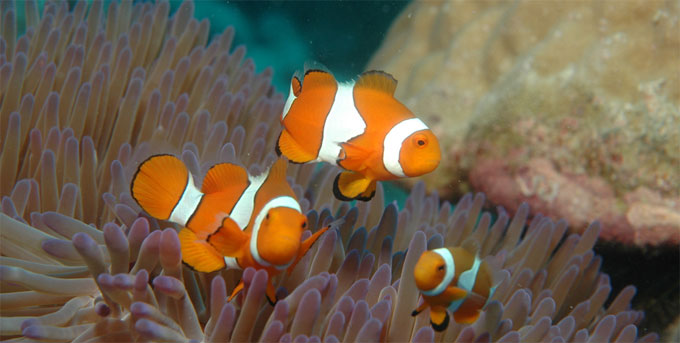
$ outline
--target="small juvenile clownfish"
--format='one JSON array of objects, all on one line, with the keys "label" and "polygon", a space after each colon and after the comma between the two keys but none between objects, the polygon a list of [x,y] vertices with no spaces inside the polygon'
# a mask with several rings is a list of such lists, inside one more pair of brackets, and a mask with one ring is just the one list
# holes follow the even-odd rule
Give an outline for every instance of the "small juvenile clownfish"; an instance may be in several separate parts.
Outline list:
[{"label": "small juvenile clownfish", "polygon": [[415,283],[423,298],[423,303],[411,313],[413,317],[430,307],[430,321],[434,330],[443,331],[448,327],[449,319],[449,311],[453,314],[454,320],[458,323],[470,324],[476,321],[480,310],[491,296],[495,288],[492,283],[492,275],[487,263],[460,246],[452,248],[441,248],[423,252],[415,266],[414,273]]},{"label": "small juvenile clownfish", "polygon": [[[267,270],[269,278],[266,294],[271,304],[276,303],[275,291],[270,279],[285,269],[291,271],[313,244],[329,227],[323,228],[301,243],[301,237],[307,225],[307,221],[286,178],[287,163],[280,158],[268,171],[256,176],[250,176],[244,168],[230,163],[217,164],[207,172],[200,190],[194,185],[193,177],[182,161],[171,155],[155,155],[140,164],[131,184],[131,195],[145,211],[156,218],[173,222],[183,226],[179,233],[183,262],[198,272],[212,272],[226,267],[240,269],[250,267]],[[240,282],[230,296],[229,301],[245,286]]]},{"label": "small juvenile clownfish", "polygon": [[282,111],[281,122],[283,128],[276,146],[277,155],[283,154],[293,163],[327,162],[345,169],[335,177],[333,189],[335,196],[341,200],[370,200],[374,195],[377,181],[419,176],[433,171],[440,162],[441,154],[438,140],[429,128],[404,105],[394,98],[397,82],[391,75],[381,71],[367,71],[360,75],[357,81],[339,84],[331,73],[315,69],[306,71],[302,81],[296,75],[292,78],[289,96]]}]

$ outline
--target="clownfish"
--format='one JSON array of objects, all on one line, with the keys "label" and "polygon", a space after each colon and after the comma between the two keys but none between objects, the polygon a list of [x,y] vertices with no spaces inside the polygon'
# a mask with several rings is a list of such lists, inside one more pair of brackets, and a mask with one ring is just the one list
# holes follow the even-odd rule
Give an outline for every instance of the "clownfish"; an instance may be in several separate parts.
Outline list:
[{"label": "clownfish", "polygon": [[306,71],[302,81],[296,76],[292,78],[289,97],[286,102],[280,119],[283,129],[277,142],[276,151],[279,156],[283,154],[293,163],[327,162],[345,169],[335,177],[333,189],[335,196],[341,200],[370,200],[374,195],[377,181],[419,176],[431,172],[438,166],[441,156],[438,140],[431,130],[404,105],[394,98],[397,82],[391,75],[381,71],[366,71],[357,80],[349,83],[338,83],[332,74],[325,71],[313,69]]},{"label": "clownfish", "polygon": [[[301,243],[301,237],[308,222],[286,178],[287,162],[279,158],[268,171],[256,176],[250,176],[244,168],[230,163],[222,163],[209,168],[200,190],[196,187],[192,176],[182,161],[171,155],[155,155],[140,164],[131,184],[131,195],[145,211],[155,218],[176,223],[183,227],[178,234],[180,242],[183,262],[198,272],[213,272],[226,267],[240,269],[250,267],[267,270],[269,278],[266,294],[271,304],[277,303],[271,278],[284,270],[291,271],[313,244],[330,227],[322,228]],[[229,301],[245,286],[240,282],[230,296]]]},{"label": "clownfish", "polygon": [[443,331],[448,327],[449,319],[449,312],[453,313],[454,320],[458,323],[470,324],[476,321],[480,314],[480,310],[491,296],[495,288],[492,283],[492,276],[488,264],[462,247],[441,248],[423,252],[415,266],[414,275],[416,285],[421,294],[424,301],[419,307],[412,312],[412,316],[416,316],[428,307],[430,308],[430,321],[434,330]]}]

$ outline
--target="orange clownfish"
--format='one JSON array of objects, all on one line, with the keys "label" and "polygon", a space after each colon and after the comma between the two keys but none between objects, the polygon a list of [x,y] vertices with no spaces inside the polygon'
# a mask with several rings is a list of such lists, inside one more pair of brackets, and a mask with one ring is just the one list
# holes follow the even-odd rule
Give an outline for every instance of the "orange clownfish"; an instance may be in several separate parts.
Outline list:
[{"label": "orange clownfish", "polygon": [[377,181],[419,176],[431,172],[438,166],[441,156],[438,140],[429,128],[404,105],[393,97],[397,82],[391,75],[381,71],[365,71],[356,81],[339,84],[331,73],[320,70],[307,70],[302,81],[296,76],[292,77],[290,93],[281,116],[282,131],[277,143],[276,150],[279,155],[283,154],[293,163],[319,162],[324,161],[341,167],[346,170],[338,174],[334,183],[334,195],[341,200],[370,200],[374,194]]},{"label": "orange clownfish", "polygon": [[[183,262],[199,272],[211,272],[227,267],[241,269],[249,267],[268,270],[269,280],[266,295],[272,304],[276,302],[275,291],[270,279],[285,269],[290,271],[328,227],[319,230],[301,243],[301,236],[306,227],[307,219],[304,215],[286,178],[287,162],[281,159],[275,162],[269,171],[257,176],[249,176],[246,170],[240,166],[228,163],[217,164],[207,172],[200,190],[194,185],[193,177],[182,161],[171,155],[155,155],[140,164],[131,184],[131,194],[141,207],[153,217],[177,223],[183,227],[179,233]],[[229,301],[244,287],[241,281],[231,294]]]},{"label": "orange clownfish", "polygon": [[412,313],[412,317],[417,315],[428,307],[430,308],[430,319],[433,330],[442,331],[447,328],[449,321],[449,311],[453,314],[454,320],[458,323],[472,323],[478,319],[480,310],[491,296],[495,288],[492,284],[492,277],[488,264],[462,247],[441,248],[423,252],[415,266],[414,273],[415,283],[425,301]]}]

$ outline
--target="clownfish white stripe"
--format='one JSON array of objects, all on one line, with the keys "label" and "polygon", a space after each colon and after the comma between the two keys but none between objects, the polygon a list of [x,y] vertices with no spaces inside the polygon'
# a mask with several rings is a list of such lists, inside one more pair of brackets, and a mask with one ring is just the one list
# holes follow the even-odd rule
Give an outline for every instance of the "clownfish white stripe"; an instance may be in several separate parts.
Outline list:
[{"label": "clownfish white stripe", "polygon": [[458,280],[458,287],[464,289],[468,291],[472,290],[482,261],[476,256],[474,262],[470,269],[466,270],[467,271],[461,273]]},{"label": "clownfish white stripe", "polygon": [[428,129],[428,128],[419,118],[412,118],[400,122],[393,127],[392,128],[385,137],[383,145],[383,164],[387,171],[396,176],[401,177],[407,177],[404,173],[399,159],[403,141],[415,132]]},{"label": "clownfish white stripe", "polygon": [[[457,286],[458,287],[465,290],[469,292],[473,289],[478,272],[481,265],[482,260],[476,257],[471,268],[461,273],[458,279]],[[448,308],[449,311],[454,312],[460,307],[465,300],[465,298],[459,299],[451,303]],[[493,290],[491,290],[487,299],[490,298]]]},{"label": "clownfish white stripe", "polygon": [[250,183],[244,191],[234,206],[230,214],[231,219],[235,221],[238,226],[243,230],[247,227],[254,209],[255,197],[258,191],[266,180],[270,170],[268,170],[256,176],[249,176],[249,181]]},{"label": "clownfish white stripe", "polygon": [[453,256],[448,248],[441,248],[432,250],[443,258],[445,262],[446,273],[443,279],[438,286],[428,291],[421,291],[421,293],[427,296],[435,296],[442,293],[449,285],[453,279],[455,275],[455,266]]},{"label": "clownfish white stripe", "polygon": [[200,190],[195,187],[191,173],[188,173],[187,178],[188,180],[182,195],[172,211],[168,220],[180,224],[184,227],[194,213],[199,205],[203,195]]},{"label": "clownfish white stripe", "polygon": [[289,96],[286,101],[281,117],[281,120],[284,120],[288,113],[294,101],[297,97],[294,94],[293,87],[291,83],[290,87],[290,91]]},{"label": "clownfish white stripe", "polygon": [[[266,216],[270,209],[278,207],[285,207],[293,209],[301,213],[301,209],[299,203],[293,197],[287,196],[279,196],[269,201],[261,210],[258,214],[253,224],[252,232],[250,242],[250,248],[251,254],[257,263],[266,267],[272,266],[271,264],[260,257],[257,247],[258,234],[262,222]],[[282,266],[274,266],[276,269],[283,270],[287,268],[294,260],[294,259],[289,263]]]},{"label": "clownfish white stripe", "polygon": [[341,149],[340,144],[364,133],[367,125],[355,105],[353,92],[355,83],[340,83],[336,92],[333,104],[325,120],[322,137],[322,142],[317,157],[316,161],[320,162],[324,161],[335,164]]},{"label": "clownfish white stripe", "polygon": [[236,259],[237,258],[225,256],[224,259],[226,265],[228,269],[235,269],[240,270],[242,269],[240,265],[238,263]]}]

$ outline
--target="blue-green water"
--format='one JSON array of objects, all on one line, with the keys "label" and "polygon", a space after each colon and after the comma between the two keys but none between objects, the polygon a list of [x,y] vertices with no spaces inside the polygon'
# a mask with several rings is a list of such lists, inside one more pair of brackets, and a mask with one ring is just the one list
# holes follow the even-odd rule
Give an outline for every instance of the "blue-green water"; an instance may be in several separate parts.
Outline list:
[{"label": "blue-green water", "polygon": [[[350,79],[362,72],[370,57],[380,44],[394,18],[408,5],[408,1],[209,1],[199,1],[195,3],[195,17],[199,19],[208,18],[211,22],[211,34],[219,33],[230,24],[236,28],[235,45],[244,44],[247,48],[247,56],[253,58],[258,72],[270,65],[274,70],[274,84],[278,90],[287,93],[290,78],[295,71],[303,68],[305,62],[318,62],[326,66],[341,80]],[[182,2],[171,2],[171,11],[175,11]]]}]

